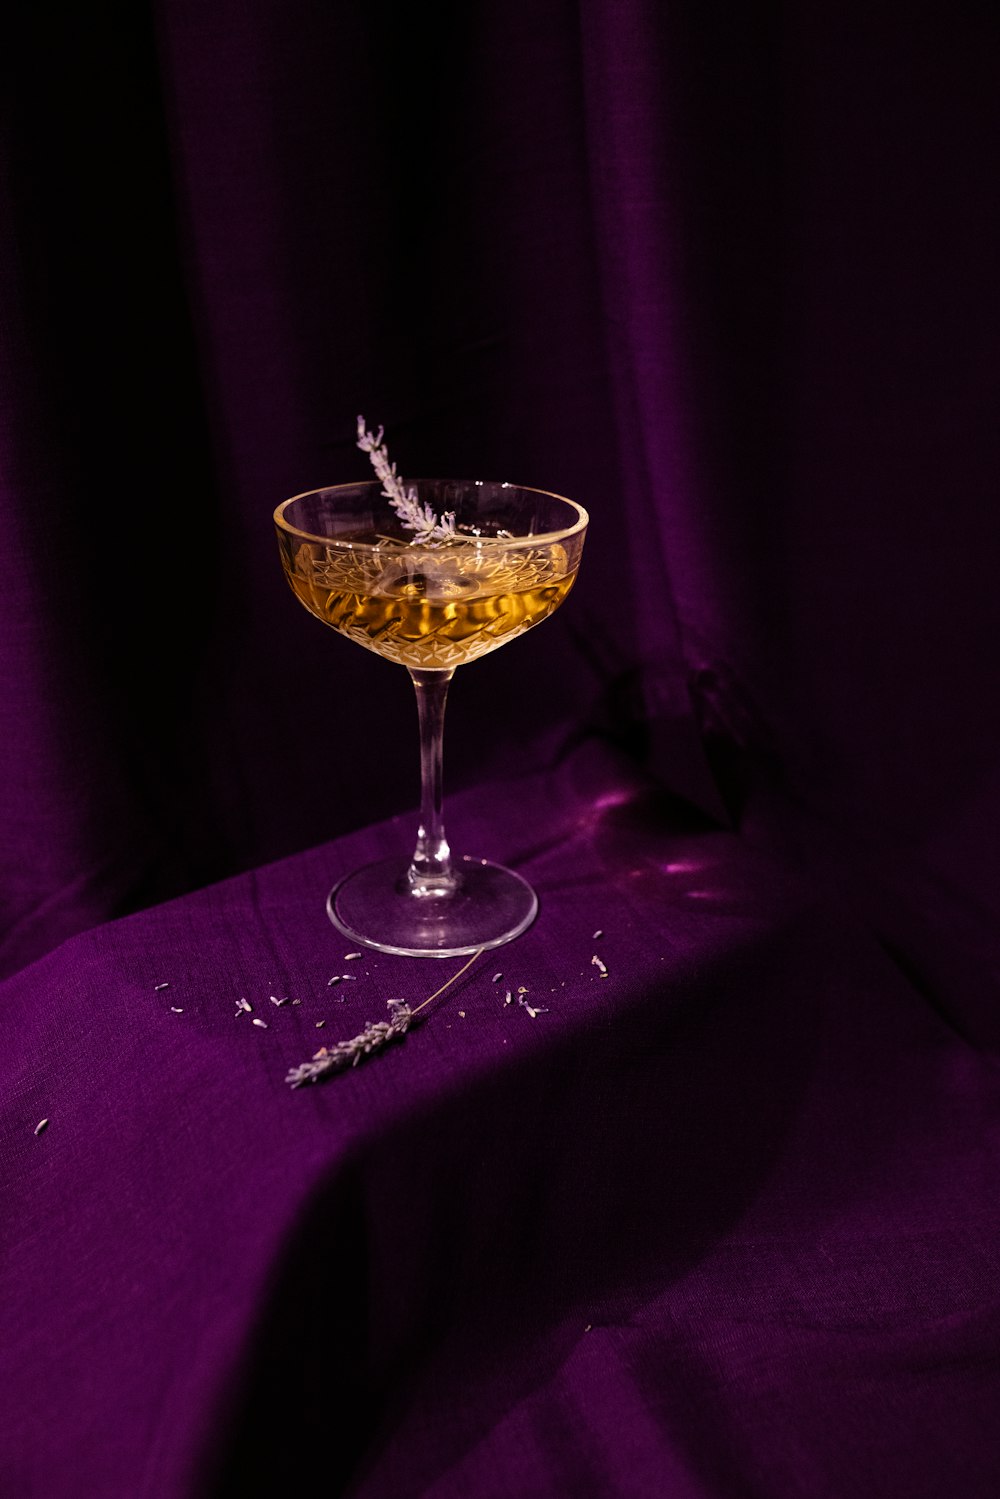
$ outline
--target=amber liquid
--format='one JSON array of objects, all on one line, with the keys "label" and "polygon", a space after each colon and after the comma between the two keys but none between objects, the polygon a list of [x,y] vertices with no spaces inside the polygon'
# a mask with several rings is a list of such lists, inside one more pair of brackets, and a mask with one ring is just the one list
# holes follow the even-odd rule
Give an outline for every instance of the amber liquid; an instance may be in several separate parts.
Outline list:
[{"label": "amber liquid", "polygon": [[302,543],[296,550],[281,548],[287,579],[302,604],[320,620],[367,648],[408,668],[450,669],[491,652],[544,619],[560,605],[572,587],[576,573],[560,544],[508,549],[470,544],[430,549],[407,546],[389,547],[376,553]]}]

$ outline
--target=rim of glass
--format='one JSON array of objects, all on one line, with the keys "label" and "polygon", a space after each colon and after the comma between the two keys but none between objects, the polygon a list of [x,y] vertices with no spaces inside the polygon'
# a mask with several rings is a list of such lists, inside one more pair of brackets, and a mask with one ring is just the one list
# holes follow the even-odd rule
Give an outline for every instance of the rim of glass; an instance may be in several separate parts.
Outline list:
[{"label": "rim of glass", "polygon": [[[518,546],[532,546],[566,540],[583,531],[589,524],[589,513],[576,501],[554,492],[507,482],[424,478],[407,480],[407,484],[418,485],[422,483],[468,485],[491,485],[501,489],[511,489],[556,500],[576,511],[576,519],[571,525],[549,532],[507,537],[462,536],[460,540],[483,545],[497,545],[507,549]],[[341,547],[357,550],[377,550],[382,543],[353,541],[348,539],[320,535],[298,528],[285,518],[284,511],[295,502],[319,494],[335,494],[340,491],[371,489],[381,492],[381,483],[376,478],[331,486],[321,486],[298,493],[283,501],[274,511],[274,523],[283,530],[304,540],[326,546]]]}]

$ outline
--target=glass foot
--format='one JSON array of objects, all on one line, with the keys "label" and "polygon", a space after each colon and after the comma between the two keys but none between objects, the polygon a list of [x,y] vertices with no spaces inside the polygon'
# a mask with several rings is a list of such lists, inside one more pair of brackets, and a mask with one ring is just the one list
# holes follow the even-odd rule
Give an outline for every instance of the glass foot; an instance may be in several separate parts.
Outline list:
[{"label": "glass foot", "polygon": [[502,945],[525,931],[537,914],[538,900],[531,886],[517,874],[495,863],[465,858],[454,861],[453,868],[459,882],[455,891],[447,895],[414,896],[407,883],[408,860],[396,858],[373,863],[344,878],[330,893],[326,909],[333,924],[353,942],[390,954],[451,958]]}]

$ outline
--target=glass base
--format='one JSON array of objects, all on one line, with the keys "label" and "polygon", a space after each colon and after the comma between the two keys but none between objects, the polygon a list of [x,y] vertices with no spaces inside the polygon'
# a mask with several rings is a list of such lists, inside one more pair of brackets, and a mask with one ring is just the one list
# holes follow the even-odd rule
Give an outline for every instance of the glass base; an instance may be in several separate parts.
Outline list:
[{"label": "glass base", "polygon": [[538,900],[531,886],[516,873],[484,860],[458,859],[453,866],[459,884],[449,895],[414,895],[407,884],[408,860],[396,858],[373,863],[344,878],[330,893],[326,909],[333,924],[351,941],[389,954],[451,958],[502,945],[524,932],[537,914]]}]

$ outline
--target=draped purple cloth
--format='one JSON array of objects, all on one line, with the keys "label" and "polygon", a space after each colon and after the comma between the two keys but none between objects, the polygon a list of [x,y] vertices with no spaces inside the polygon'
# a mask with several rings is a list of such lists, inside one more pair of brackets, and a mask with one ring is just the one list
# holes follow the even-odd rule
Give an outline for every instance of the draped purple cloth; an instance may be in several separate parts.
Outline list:
[{"label": "draped purple cloth", "polygon": [[[627,0],[441,6],[165,0],[61,15],[14,6],[4,44],[0,256],[0,785],[0,1179],[2,1183],[0,1490],[15,1497],[267,1494],[307,1483],[370,1499],[415,1495],[994,1496],[1000,1481],[997,1048],[1000,1035],[997,421],[998,22],[990,7],[810,7],[806,13]],[[504,478],[573,495],[593,517],[578,588],[543,630],[457,675],[448,725],[449,830],[458,849],[508,860],[540,890],[539,921],[518,943],[475,964],[386,1055],[318,1088],[289,1091],[284,1071],[385,1014],[389,997],[419,1002],[460,966],[345,953],[322,904],[337,875],[412,838],[417,736],[404,674],[318,628],[282,583],[269,514],[294,491],[366,475],[352,439],[356,412],[382,423],[402,471]]]}]

